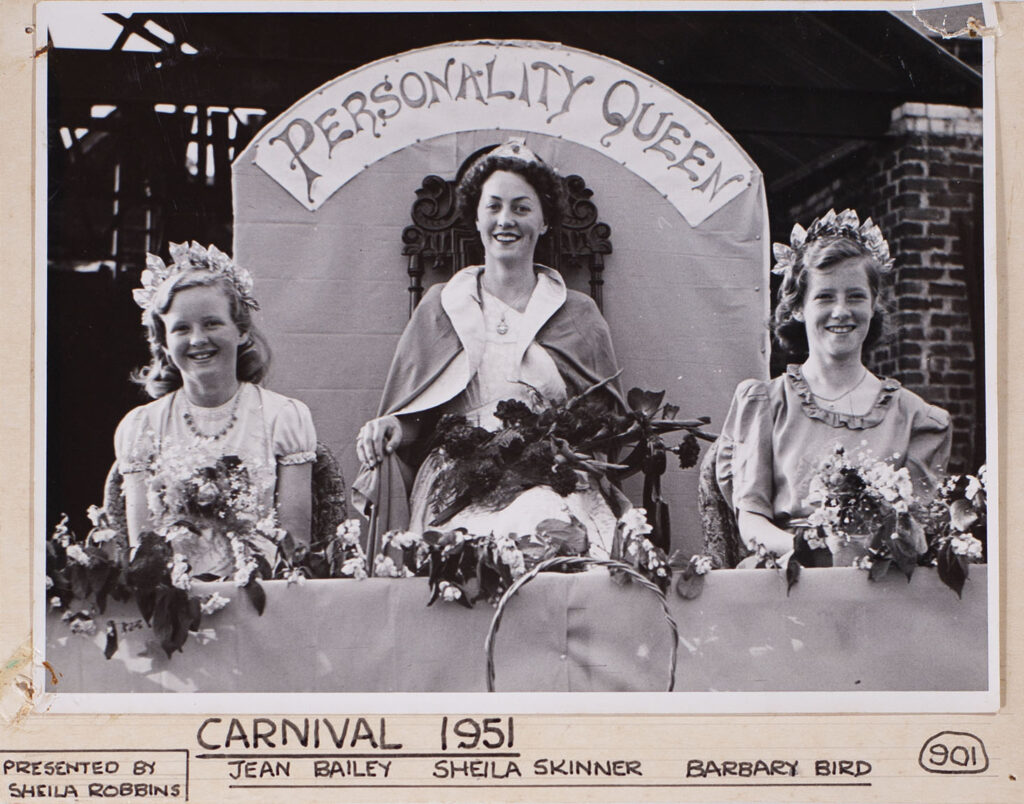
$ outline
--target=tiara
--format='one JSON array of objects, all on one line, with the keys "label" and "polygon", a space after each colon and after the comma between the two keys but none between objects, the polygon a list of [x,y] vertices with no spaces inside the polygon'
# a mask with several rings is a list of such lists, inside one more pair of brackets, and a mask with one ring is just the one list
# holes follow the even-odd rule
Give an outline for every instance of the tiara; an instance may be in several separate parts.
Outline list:
[{"label": "tiara", "polygon": [[520,160],[526,162],[533,162],[541,164],[545,164],[543,160],[528,147],[526,146],[524,137],[510,137],[506,142],[486,154],[484,158],[495,157],[502,157]]},{"label": "tiara", "polygon": [[189,269],[205,270],[223,276],[236,290],[243,304],[253,310],[260,309],[257,300],[251,295],[254,283],[251,275],[246,269],[235,264],[228,255],[213,245],[205,248],[195,241],[189,243],[170,243],[168,251],[173,262],[167,266],[160,257],[148,252],[146,256],[146,269],[142,271],[140,278],[142,286],[133,290],[133,299],[145,314],[150,311],[159,288],[169,279]]},{"label": "tiara", "polygon": [[773,243],[773,255],[776,261],[771,273],[786,277],[790,276],[797,260],[811,242],[826,238],[846,238],[859,243],[866,247],[878,262],[883,272],[888,272],[893,268],[894,261],[890,254],[889,247],[878,226],[874,224],[870,216],[861,224],[857,211],[848,208],[838,214],[831,208],[825,215],[815,219],[806,231],[798,222],[792,229],[789,244]]}]

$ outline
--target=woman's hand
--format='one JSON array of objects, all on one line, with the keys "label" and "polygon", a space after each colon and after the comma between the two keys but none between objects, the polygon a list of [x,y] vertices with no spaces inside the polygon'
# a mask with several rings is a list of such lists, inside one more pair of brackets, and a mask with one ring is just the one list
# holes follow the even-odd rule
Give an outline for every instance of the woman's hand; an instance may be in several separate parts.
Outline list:
[{"label": "woman's hand", "polygon": [[390,415],[370,420],[361,428],[357,437],[357,454],[361,464],[366,467],[373,468],[377,466],[402,443],[403,435],[403,427],[397,416]]}]

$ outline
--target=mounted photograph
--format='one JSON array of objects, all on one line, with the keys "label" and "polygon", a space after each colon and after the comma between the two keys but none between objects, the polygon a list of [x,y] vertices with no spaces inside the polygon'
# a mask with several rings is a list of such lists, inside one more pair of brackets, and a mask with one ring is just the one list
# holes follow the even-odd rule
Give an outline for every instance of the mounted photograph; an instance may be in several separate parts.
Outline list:
[{"label": "mounted photograph", "polygon": [[341,3],[291,13],[284,5],[41,2],[37,10],[48,57],[37,78],[37,474],[35,635],[56,711],[185,711],[216,699],[218,711],[344,706],[367,700],[382,712],[457,706],[508,711],[865,712],[992,712],[999,706],[995,266],[985,260],[993,239],[990,42],[942,34],[984,18],[982,6],[864,11],[842,3],[731,12],[724,3],[582,11],[554,4],[529,11]]}]

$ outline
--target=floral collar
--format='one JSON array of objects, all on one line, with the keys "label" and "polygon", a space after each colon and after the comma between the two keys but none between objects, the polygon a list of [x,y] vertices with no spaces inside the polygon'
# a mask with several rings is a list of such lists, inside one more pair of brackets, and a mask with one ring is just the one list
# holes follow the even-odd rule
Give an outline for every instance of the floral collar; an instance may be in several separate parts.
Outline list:
[{"label": "floral collar", "polygon": [[863,415],[851,414],[828,410],[819,406],[810,387],[803,375],[801,366],[797,364],[789,364],[786,371],[785,380],[800,398],[802,410],[809,418],[821,421],[834,428],[846,427],[851,430],[869,429],[881,423],[884,419],[893,397],[902,386],[896,379],[882,378],[879,392],[871,408]]}]

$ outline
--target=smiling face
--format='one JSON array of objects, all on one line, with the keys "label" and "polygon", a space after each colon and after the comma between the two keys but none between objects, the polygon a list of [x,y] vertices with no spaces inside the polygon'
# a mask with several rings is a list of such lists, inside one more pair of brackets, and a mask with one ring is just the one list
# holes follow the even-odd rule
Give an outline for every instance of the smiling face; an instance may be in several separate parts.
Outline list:
[{"label": "smiling face", "polygon": [[808,270],[807,285],[801,312],[806,331],[810,354],[819,358],[840,359],[854,356],[860,360],[861,348],[867,336],[874,311],[874,295],[871,290],[864,258],[848,258],[828,268]]},{"label": "smiling face", "polygon": [[476,224],[488,260],[521,261],[532,265],[534,252],[538,238],[547,231],[540,200],[532,185],[517,173],[506,171],[495,171],[483,184],[476,214]]},{"label": "smiling face", "polygon": [[229,300],[225,291],[215,284],[189,287],[175,292],[169,310],[160,316],[165,330],[165,347],[168,357],[181,374],[186,386],[193,385],[203,388],[235,382],[238,347],[246,337],[232,319]]}]

